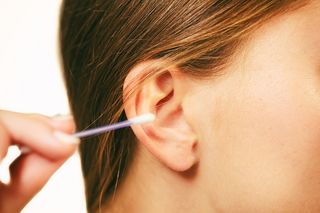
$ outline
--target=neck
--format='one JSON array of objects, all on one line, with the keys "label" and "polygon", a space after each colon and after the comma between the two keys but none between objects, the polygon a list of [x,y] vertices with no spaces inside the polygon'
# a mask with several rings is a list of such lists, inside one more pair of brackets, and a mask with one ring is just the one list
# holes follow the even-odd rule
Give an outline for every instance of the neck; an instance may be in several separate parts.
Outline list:
[{"label": "neck", "polygon": [[152,212],[156,213],[165,212],[181,212],[185,213],[192,212],[215,212],[210,206],[209,197],[205,191],[197,183],[197,166],[184,173],[180,173],[173,171],[161,164],[150,154],[141,147],[138,147],[135,159],[133,161],[126,175],[114,193],[103,207],[102,212],[109,213],[124,213],[129,211],[133,213],[144,212]]}]

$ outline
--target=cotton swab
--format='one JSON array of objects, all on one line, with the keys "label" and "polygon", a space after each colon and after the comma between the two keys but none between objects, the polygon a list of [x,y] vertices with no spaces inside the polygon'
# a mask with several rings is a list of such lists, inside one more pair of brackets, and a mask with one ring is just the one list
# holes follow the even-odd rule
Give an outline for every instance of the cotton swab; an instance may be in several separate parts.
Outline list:
[{"label": "cotton swab", "polygon": [[155,115],[151,113],[147,113],[124,121],[112,124],[99,127],[91,129],[78,132],[73,134],[72,136],[75,137],[79,138],[83,138],[111,131],[127,127],[134,125],[146,123],[151,122],[155,120]]},{"label": "cotton swab", "polygon": [[[100,134],[110,131],[128,127],[132,125],[136,125],[151,122],[155,120],[155,115],[151,113],[147,113],[127,120],[112,124],[98,127],[96,128],[85,130],[72,134],[71,137],[79,138],[83,138]],[[20,147],[21,154],[26,154],[30,152],[31,151],[29,147],[23,146],[24,147]]]}]

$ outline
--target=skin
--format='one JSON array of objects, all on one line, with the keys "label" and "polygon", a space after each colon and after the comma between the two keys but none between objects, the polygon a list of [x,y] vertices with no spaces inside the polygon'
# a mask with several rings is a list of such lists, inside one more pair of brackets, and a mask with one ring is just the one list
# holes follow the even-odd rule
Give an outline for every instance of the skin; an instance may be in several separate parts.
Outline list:
[{"label": "skin", "polygon": [[208,183],[209,192],[216,192],[211,201],[224,210],[242,212],[320,212],[320,154],[320,32],[320,2],[315,2],[307,7],[288,15],[276,19],[259,30],[240,54],[238,60],[229,69],[226,75],[208,87],[205,93],[209,98],[201,106],[212,106],[208,109],[202,109],[206,114],[201,113],[196,116],[202,117],[210,115],[211,119],[194,125],[204,142],[202,148],[210,152],[203,151],[202,172],[210,171],[211,175],[204,178],[203,182]]},{"label": "skin", "polygon": [[[113,196],[104,207],[104,212],[125,212],[129,209],[133,212],[313,212],[320,212],[320,52],[320,1],[314,1],[307,6],[291,13],[280,16],[271,20],[254,33],[242,49],[237,52],[230,65],[220,77],[205,81],[182,76],[180,84],[184,88],[181,103],[185,117],[197,137],[197,154],[198,160],[191,168],[184,172],[168,169],[157,155],[148,151],[143,140],[138,144],[136,156],[126,177]],[[134,130],[139,137],[139,130]],[[179,77],[174,80],[179,83]]]},{"label": "skin", "polygon": [[[21,155],[11,164],[10,169],[11,182],[7,184],[0,183],[0,212],[5,213],[11,213],[20,212],[23,208],[32,198],[43,187],[50,177],[75,151],[78,140],[68,135],[75,130],[74,123],[72,117],[59,117],[51,118],[37,114],[24,114],[0,110],[0,162],[6,155],[9,146],[16,145],[23,147],[28,147],[30,151]],[[54,131],[64,135],[63,137],[54,135]]]}]

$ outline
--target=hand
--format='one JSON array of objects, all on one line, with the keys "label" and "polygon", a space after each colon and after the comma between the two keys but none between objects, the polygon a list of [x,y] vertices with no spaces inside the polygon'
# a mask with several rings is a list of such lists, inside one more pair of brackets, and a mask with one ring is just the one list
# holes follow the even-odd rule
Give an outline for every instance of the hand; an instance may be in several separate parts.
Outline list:
[{"label": "hand", "polygon": [[68,135],[74,131],[74,124],[72,118],[67,119],[49,118],[41,115],[16,113],[7,111],[0,111],[0,162],[5,156],[9,146],[14,145],[21,147],[28,147],[31,151],[18,157],[10,166],[11,182],[7,185],[0,182],[0,213],[8,213],[19,212],[45,184],[53,173],[75,152],[77,144],[79,140]]}]

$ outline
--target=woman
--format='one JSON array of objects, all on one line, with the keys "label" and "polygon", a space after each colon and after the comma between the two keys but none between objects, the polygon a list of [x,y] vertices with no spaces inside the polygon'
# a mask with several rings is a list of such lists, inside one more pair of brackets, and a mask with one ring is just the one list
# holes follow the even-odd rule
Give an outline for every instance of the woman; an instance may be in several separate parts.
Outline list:
[{"label": "woman", "polygon": [[156,113],[156,122],[83,140],[81,144],[82,165],[86,186],[88,212],[292,212],[320,212],[320,172],[320,69],[320,1],[291,0],[203,1],[190,0],[144,1],[84,1],[66,0],[63,5],[61,23],[61,42],[64,71],[70,103],[78,130],[118,121],[148,112]]}]

